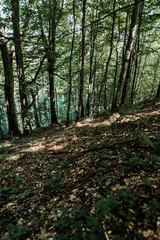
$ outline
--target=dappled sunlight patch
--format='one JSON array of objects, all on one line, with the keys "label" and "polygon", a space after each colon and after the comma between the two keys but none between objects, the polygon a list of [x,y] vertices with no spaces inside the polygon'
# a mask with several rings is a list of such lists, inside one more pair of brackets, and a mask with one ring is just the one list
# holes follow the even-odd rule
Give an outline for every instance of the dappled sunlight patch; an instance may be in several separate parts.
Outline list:
[{"label": "dappled sunlight patch", "polygon": [[[65,143],[67,141],[63,138],[57,138],[55,139],[48,144],[45,144],[45,149],[54,150],[56,149],[54,149],[55,147],[56,146],[61,146],[62,144],[62,147]],[[60,149],[61,151],[61,148]]]},{"label": "dappled sunlight patch", "polygon": [[102,126],[103,125],[110,126],[111,124],[109,120],[105,120],[98,125],[96,126]]},{"label": "dappled sunlight patch", "polygon": [[160,110],[156,110],[158,111],[154,111],[150,113],[147,114],[151,116],[157,115],[160,115]]},{"label": "dappled sunlight patch", "polygon": [[74,136],[70,138],[72,139],[70,140],[74,141],[78,141],[79,138],[76,136]]},{"label": "dappled sunlight patch", "polygon": [[26,149],[22,149],[21,152],[33,152],[42,151],[45,147],[46,146],[38,145],[40,146],[36,145],[34,146],[33,144],[30,148]]},{"label": "dappled sunlight patch", "polygon": [[[17,237],[21,234],[19,239],[28,239],[33,237],[43,239],[55,238],[56,239],[80,239],[77,230],[87,239],[104,239],[104,228],[109,238],[120,239],[119,232],[127,239],[131,238],[135,234],[139,233],[142,237],[158,239],[160,220],[158,213],[160,208],[159,203],[159,157],[156,152],[156,146],[158,149],[158,143],[151,136],[158,134],[159,129],[154,127],[155,123],[159,127],[159,115],[151,117],[154,121],[147,121],[137,113],[144,113],[139,111],[133,116],[131,112],[123,116],[117,113],[112,115],[107,119],[102,118],[90,119],[86,121],[83,120],[83,124],[69,128],[60,129],[59,134],[49,131],[40,135],[36,134],[37,138],[34,142],[31,138],[24,142],[22,139],[17,142],[11,142],[11,146],[2,148],[3,162],[0,162],[3,169],[1,192],[3,190],[2,199],[4,203],[2,209],[2,221],[3,235],[14,230]],[[139,126],[142,122],[136,119],[142,119],[144,124],[143,133],[147,128],[147,134],[139,135]],[[136,124],[132,123],[121,124],[121,121],[135,121]],[[30,234],[22,235],[26,228]],[[98,230],[100,235],[93,235]],[[151,114],[158,111],[154,108]],[[6,157],[10,158],[10,161],[6,161]],[[66,238],[66,232],[70,234]],[[135,240],[139,238],[135,235]]]},{"label": "dappled sunlight patch", "polygon": [[93,121],[82,123],[83,122],[78,122],[76,125],[77,128],[86,127],[84,126],[89,126],[94,128],[100,126],[107,125],[105,126],[110,126],[110,121],[109,120],[105,120],[101,122],[94,123],[94,119],[91,120]]},{"label": "dappled sunlight patch", "polygon": [[56,151],[64,149],[65,146],[66,148],[66,144],[58,144],[60,145],[55,145],[47,149],[50,150]]},{"label": "dappled sunlight patch", "polygon": [[146,112],[142,112],[134,114],[127,115],[121,119],[123,120],[119,121],[122,123],[126,122],[130,122],[138,120],[142,118],[147,118],[153,116],[157,116],[155,115],[159,116],[160,114],[160,110],[156,110],[158,111]]},{"label": "dappled sunlight patch", "polygon": [[15,160],[17,160],[21,157],[18,155],[12,155],[11,154],[10,159]]},{"label": "dappled sunlight patch", "polygon": [[109,122],[113,122],[117,120],[120,116],[120,114],[118,113],[114,113],[110,116],[109,121]]},{"label": "dappled sunlight patch", "polygon": [[123,118],[120,122],[123,123],[132,122],[137,120],[141,118],[140,117],[135,115],[127,115],[124,117]]},{"label": "dappled sunlight patch", "polygon": [[12,161],[17,161],[20,157],[20,155],[16,154],[18,155],[10,155],[7,159],[7,160]]}]

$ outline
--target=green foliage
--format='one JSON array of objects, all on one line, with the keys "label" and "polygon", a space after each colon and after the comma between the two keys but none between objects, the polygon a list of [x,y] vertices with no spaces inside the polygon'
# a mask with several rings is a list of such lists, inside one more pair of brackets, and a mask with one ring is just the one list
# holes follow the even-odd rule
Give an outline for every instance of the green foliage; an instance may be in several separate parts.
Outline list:
[{"label": "green foliage", "polygon": [[97,202],[96,202],[95,206],[96,212],[98,215],[99,213],[101,217],[102,216],[106,219],[110,217],[110,215],[114,208],[115,209],[119,204],[120,206],[120,202],[115,199],[114,196],[109,196],[105,199],[101,199]]},{"label": "green foliage", "polygon": [[142,132],[140,132],[141,135],[147,144],[151,147],[155,149],[156,149],[156,148],[153,142],[149,139],[147,135]]},{"label": "green foliage", "polygon": [[[83,230],[82,232],[83,224],[83,220],[86,215],[86,212],[83,206],[82,205],[78,205],[74,207],[69,209],[70,208],[64,209],[65,208],[59,209],[63,212],[62,213],[61,217],[58,223],[58,226],[61,231],[65,232],[65,234],[60,235],[56,240],[66,239],[67,240],[69,239],[76,240],[80,239],[81,240],[83,239]],[[75,232],[72,234],[73,230]]]},{"label": "green foliage", "polygon": [[0,154],[6,154],[10,152],[10,147],[7,147],[2,145],[2,147],[0,149]]},{"label": "green foliage", "polygon": [[64,181],[63,180],[62,178],[61,180],[61,175],[57,174],[52,174],[54,175],[50,175],[50,177],[46,179],[45,180],[44,189],[45,193],[46,191],[53,192],[57,192],[61,190],[65,185]]},{"label": "green foliage", "polygon": [[156,200],[152,199],[154,200],[150,200],[146,207],[145,213],[145,217],[144,222],[151,222],[155,224],[156,224],[158,216],[159,216],[160,210],[160,202]]},{"label": "green foliage", "polygon": [[12,176],[9,175],[1,177],[0,182],[1,182],[0,187],[0,205],[2,205],[8,201],[21,192],[21,190],[23,190],[26,188],[22,186],[22,182],[20,178],[21,177],[16,176]]},{"label": "green foliage", "polygon": [[27,238],[26,237],[29,232],[28,230],[23,227],[23,224],[17,224],[15,225],[11,223],[9,225],[8,223],[7,229],[8,227],[8,231],[10,234],[10,239],[18,240],[22,240]]},{"label": "green foliage", "polygon": [[126,170],[131,168],[134,169],[135,169],[135,171],[139,168],[145,169],[143,170],[150,168],[148,167],[158,169],[160,166],[160,157],[156,154],[149,154],[145,159],[141,159],[141,158],[135,156],[135,158],[132,154],[132,152],[124,152],[124,158],[123,156],[124,163],[122,167],[122,168]]}]

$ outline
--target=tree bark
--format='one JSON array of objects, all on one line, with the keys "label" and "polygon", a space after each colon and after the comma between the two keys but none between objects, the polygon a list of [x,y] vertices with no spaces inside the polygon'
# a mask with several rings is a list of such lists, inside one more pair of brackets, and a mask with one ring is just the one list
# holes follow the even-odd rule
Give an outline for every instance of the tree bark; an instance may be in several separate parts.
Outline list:
[{"label": "tree bark", "polygon": [[160,82],[157,89],[156,98],[160,98]]},{"label": "tree bark", "polygon": [[16,61],[17,67],[17,72],[19,83],[19,89],[21,105],[22,116],[23,130],[24,134],[27,134],[31,131],[29,121],[27,118],[28,112],[28,101],[26,93],[27,83],[25,78],[24,67],[23,58],[23,54],[21,44],[21,39],[19,25],[19,0],[11,0],[12,12],[12,16],[13,32],[15,48]]},{"label": "tree bark", "polygon": [[50,2],[51,12],[55,13],[53,14],[51,21],[49,18],[49,23],[48,40],[44,33],[43,23],[40,11],[39,6],[37,6],[39,19],[41,30],[41,36],[43,44],[44,49],[45,49],[47,61],[48,61],[48,66],[49,84],[49,93],[50,101],[51,119],[51,124],[56,124],[58,123],[56,111],[55,100],[55,76],[55,72],[56,54],[56,33],[57,23],[55,18],[57,10],[57,1],[53,2]]},{"label": "tree bark", "polygon": [[82,39],[81,56],[81,64],[80,81],[80,85],[79,100],[78,113],[77,120],[78,120],[82,117],[84,117],[84,107],[83,100],[84,84],[84,70],[85,54],[85,27],[84,29],[85,25],[86,11],[86,0],[83,0],[83,9],[82,26]]},{"label": "tree bark", "polygon": [[[9,54],[7,46],[7,42],[1,36],[0,41],[0,47],[2,56],[3,64],[5,79],[5,100],[7,108],[8,124],[8,133],[11,137],[11,135],[17,136],[21,135],[21,132],[19,131],[17,118],[16,111],[14,95],[14,81],[13,72],[12,61],[13,59],[12,52]],[[0,31],[4,36],[4,31],[0,29]]]},{"label": "tree bark", "polygon": [[[108,74],[108,70],[111,59],[112,54],[113,50],[113,40],[114,36],[115,20],[115,14],[113,14],[112,32],[111,34],[110,45],[110,50],[108,59],[106,63],[104,78],[104,109],[107,110],[107,88]],[[115,10],[116,4],[116,0],[114,0],[113,7],[113,13]]]},{"label": "tree bark", "polygon": [[137,1],[139,0],[135,0],[135,3],[132,14],[131,22],[129,35],[127,43],[125,56],[124,61],[124,62],[122,65],[121,71],[119,79],[118,87],[116,93],[115,99],[112,106],[112,110],[113,112],[118,111],[120,106],[121,106],[122,100],[122,94],[126,77],[128,69],[129,62],[132,50],[133,44],[136,34],[137,25],[139,13],[140,7],[140,2]]},{"label": "tree bark", "polygon": [[41,127],[40,124],[37,110],[36,103],[36,94],[33,90],[32,88],[31,93],[33,102],[34,116],[35,121],[36,129],[39,129]]},{"label": "tree bark", "polygon": [[137,37],[136,52],[135,67],[133,79],[132,84],[132,86],[130,100],[131,104],[133,105],[134,98],[136,85],[137,77],[137,71],[139,63],[139,59],[140,43],[140,31],[142,20],[142,14],[143,10],[144,2],[142,4],[141,11],[139,13],[139,21],[137,33]]},{"label": "tree bark", "polygon": [[128,69],[127,71],[126,78],[125,80],[123,89],[122,94],[121,104],[124,104],[125,103],[125,99],[126,99],[129,86],[129,84],[131,80],[131,69],[132,55],[129,60]]},{"label": "tree bark", "polygon": [[74,20],[73,31],[72,39],[71,48],[70,56],[69,67],[69,87],[68,100],[67,115],[67,119],[66,126],[69,126],[70,118],[70,113],[71,103],[72,87],[72,66],[73,52],[74,48],[75,32],[76,23],[75,10],[75,0],[73,0],[73,22]]},{"label": "tree bark", "polygon": [[52,20],[51,31],[51,47],[51,51],[48,52],[47,61],[48,59],[48,64],[49,82],[50,101],[51,115],[51,124],[56,124],[58,123],[57,118],[55,104],[55,88],[54,84],[55,80],[54,78],[55,78],[54,74],[55,68],[55,60],[56,44],[55,45],[56,30],[55,19]]},{"label": "tree bark", "polygon": [[[98,23],[96,23],[96,26],[91,25],[90,42],[90,66],[89,79],[88,96],[86,108],[86,110],[89,117],[91,115],[89,114],[93,112],[93,99],[95,87],[95,76],[96,66],[94,62],[95,48],[97,36],[98,30]],[[96,11],[96,15],[95,16],[97,20],[97,9]],[[96,60],[96,57],[95,58]]]}]

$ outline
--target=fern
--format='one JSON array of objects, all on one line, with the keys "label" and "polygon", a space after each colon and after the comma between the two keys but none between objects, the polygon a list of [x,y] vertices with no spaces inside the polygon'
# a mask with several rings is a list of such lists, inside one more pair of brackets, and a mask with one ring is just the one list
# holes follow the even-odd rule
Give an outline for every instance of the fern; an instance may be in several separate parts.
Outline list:
[{"label": "fern", "polygon": [[149,139],[147,135],[142,132],[140,132],[141,135],[146,143],[147,144],[151,147],[155,149],[156,151],[156,147],[153,142]]}]

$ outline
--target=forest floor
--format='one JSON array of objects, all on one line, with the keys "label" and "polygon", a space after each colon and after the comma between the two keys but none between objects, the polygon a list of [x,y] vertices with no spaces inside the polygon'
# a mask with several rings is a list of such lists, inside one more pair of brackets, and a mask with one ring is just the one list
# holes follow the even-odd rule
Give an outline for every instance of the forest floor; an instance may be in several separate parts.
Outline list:
[{"label": "forest floor", "polygon": [[144,107],[133,110],[123,115],[113,114],[106,119],[103,117],[86,119],[67,128],[63,126],[52,126],[33,133],[26,137],[0,141],[0,240],[12,239],[21,240],[25,239],[56,240],[115,240],[160,239],[160,101]]}]

